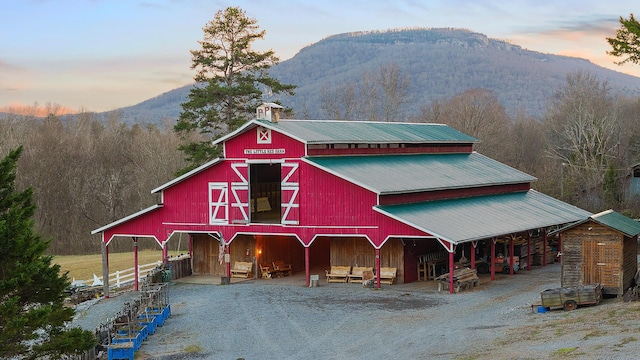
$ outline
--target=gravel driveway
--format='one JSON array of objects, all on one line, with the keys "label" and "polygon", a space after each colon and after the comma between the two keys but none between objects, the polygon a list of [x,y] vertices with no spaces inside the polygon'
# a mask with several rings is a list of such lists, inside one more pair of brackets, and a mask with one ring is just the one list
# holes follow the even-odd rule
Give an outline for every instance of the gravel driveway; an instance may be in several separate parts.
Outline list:
[{"label": "gravel driveway", "polygon": [[[367,289],[355,284],[327,284],[322,281],[319,287],[307,288],[301,275],[283,279],[242,281],[227,286],[180,283],[170,284],[170,300],[172,315],[158,331],[146,341],[136,355],[136,359],[441,359],[531,359],[554,358],[595,359],[635,359],[640,351],[640,303],[608,298],[598,306],[582,307],[574,311],[553,310],[546,313],[533,313],[531,305],[539,302],[541,290],[559,286],[560,265],[556,263],[545,267],[521,272],[513,276],[498,274],[496,281],[490,282],[488,276],[481,276],[481,287],[455,294],[439,293],[433,282],[418,282],[409,284],[385,285],[380,289]],[[95,301],[79,306],[74,324],[91,330],[119,310],[121,303],[137,295],[130,292],[111,299]]]}]

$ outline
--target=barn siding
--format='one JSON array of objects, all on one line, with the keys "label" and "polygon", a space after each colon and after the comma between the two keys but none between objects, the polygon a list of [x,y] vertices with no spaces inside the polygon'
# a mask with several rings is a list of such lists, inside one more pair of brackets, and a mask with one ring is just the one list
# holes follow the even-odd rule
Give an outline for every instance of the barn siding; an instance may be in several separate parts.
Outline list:
[{"label": "barn siding", "polygon": [[[354,237],[335,237],[331,239],[331,245],[330,266],[373,267],[375,270],[375,249],[366,238]],[[398,283],[404,283],[404,264],[403,257],[404,251],[402,243],[400,239],[389,239],[380,250],[380,267],[397,267],[397,279]]]}]

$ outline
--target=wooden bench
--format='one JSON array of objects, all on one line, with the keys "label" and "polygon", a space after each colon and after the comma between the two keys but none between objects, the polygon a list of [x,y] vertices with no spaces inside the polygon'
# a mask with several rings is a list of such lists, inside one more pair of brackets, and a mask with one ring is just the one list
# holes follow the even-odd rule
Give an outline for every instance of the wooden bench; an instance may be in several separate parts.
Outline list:
[{"label": "wooden bench", "polygon": [[272,265],[272,264],[267,263],[265,264],[260,264],[261,277],[264,279],[269,279],[280,276],[283,274],[278,270],[275,270]]},{"label": "wooden bench", "polygon": [[[479,286],[479,279],[476,269],[464,268],[454,270],[453,281],[453,286],[456,293],[462,290],[468,289]],[[450,281],[449,277],[449,273],[447,273],[437,277],[436,279],[438,282],[438,291],[449,290]]]},{"label": "wooden bench", "polygon": [[391,285],[396,281],[397,268],[393,267],[381,267],[380,270],[380,283],[383,283]]},{"label": "wooden bench", "polygon": [[348,276],[348,282],[353,283],[362,283],[363,279],[363,272],[366,271],[373,271],[373,267],[353,267],[352,271],[351,272]]},{"label": "wooden bench", "polygon": [[327,283],[335,282],[339,282],[346,283],[351,272],[351,266],[331,266],[331,270],[325,270]]},{"label": "wooden bench", "polygon": [[273,270],[277,271],[284,275],[292,275],[292,265],[290,264],[285,264],[285,262],[281,260],[277,260],[272,263],[273,265]]},{"label": "wooden bench", "polygon": [[241,278],[251,278],[253,263],[251,262],[244,262],[236,261],[234,264],[233,268],[231,270],[231,277],[234,278],[234,277]]}]

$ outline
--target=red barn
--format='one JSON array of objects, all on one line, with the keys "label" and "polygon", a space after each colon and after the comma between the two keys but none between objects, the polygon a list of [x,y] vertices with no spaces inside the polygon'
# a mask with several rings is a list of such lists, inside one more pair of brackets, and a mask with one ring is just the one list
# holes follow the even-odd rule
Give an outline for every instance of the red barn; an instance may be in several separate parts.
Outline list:
[{"label": "red barn", "polygon": [[215,142],[222,146],[224,155],[153,190],[160,195],[160,203],[93,231],[102,235],[104,262],[108,263],[108,244],[117,236],[154,238],[165,250],[171,234],[182,233],[190,235],[193,271],[197,274],[230,275],[231,264],[237,261],[254,262],[254,274],[258,272],[257,264],[281,260],[293,265],[293,271],[305,271],[308,286],[310,269],[337,265],[374,267],[380,287],[380,267],[397,268],[397,282],[416,281],[418,260],[421,255],[446,251],[449,255],[449,268],[453,270],[453,256],[459,244],[477,244],[478,240],[506,236],[586,219],[592,214],[531,189],[533,177],[473,151],[474,138],[441,124],[303,120],[279,120],[273,105],[265,104],[258,109],[258,118]]}]

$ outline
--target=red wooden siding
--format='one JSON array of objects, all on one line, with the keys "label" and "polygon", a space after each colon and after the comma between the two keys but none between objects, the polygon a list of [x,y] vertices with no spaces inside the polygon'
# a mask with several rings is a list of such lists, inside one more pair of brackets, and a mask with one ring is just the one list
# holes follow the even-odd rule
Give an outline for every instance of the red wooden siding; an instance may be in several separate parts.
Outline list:
[{"label": "red wooden siding", "polygon": [[345,147],[335,147],[332,145],[313,145],[309,147],[308,156],[348,155],[361,155],[384,154],[407,154],[430,153],[468,153],[472,152],[472,144],[445,144],[395,147],[383,147],[386,145],[372,144],[340,144]]},{"label": "red wooden siding", "polygon": [[530,190],[530,183],[520,183],[522,184],[499,185],[482,187],[459,189],[443,190],[427,192],[408,193],[402,194],[384,195],[380,196],[380,205],[386,205],[401,204],[428,201],[448,199],[487,195],[516,192],[521,191],[526,191]]}]

